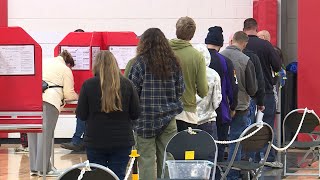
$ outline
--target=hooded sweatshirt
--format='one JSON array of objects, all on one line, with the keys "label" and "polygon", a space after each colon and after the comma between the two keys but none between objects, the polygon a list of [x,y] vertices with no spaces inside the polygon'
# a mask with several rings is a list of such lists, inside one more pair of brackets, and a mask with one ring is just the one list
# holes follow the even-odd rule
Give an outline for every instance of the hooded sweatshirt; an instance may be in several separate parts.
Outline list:
[{"label": "hooded sweatshirt", "polygon": [[202,54],[193,47],[189,41],[182,40],[178,39],[174,39],[169,42],[176,56],[179,58],[182,70],[185,87],[185,90],[182,96],[182,100],[184,107],[184,111],[195,113],[197,105],[196,100],[196,94],[198,94],[201,98],[205,97],[208,93],[208,84],[206,74],[206,67],[204,58]]},{"label": "hooded sweatshirt", "polygon": [[199,125],[210,121],[216,121],[217,114],[215,110],[218,108],[220,104],[222,99],[221,88],[220,76],[219,75],[215,70],[209,67],[211,61],[211,57],[206,45],[202,44],[201,44],[193,46],[201,53],[202,53],[205,59],[207,75],[208,84],[209,88],[208,95],[203,98],[197,96],[197,105],[198,123]]}]

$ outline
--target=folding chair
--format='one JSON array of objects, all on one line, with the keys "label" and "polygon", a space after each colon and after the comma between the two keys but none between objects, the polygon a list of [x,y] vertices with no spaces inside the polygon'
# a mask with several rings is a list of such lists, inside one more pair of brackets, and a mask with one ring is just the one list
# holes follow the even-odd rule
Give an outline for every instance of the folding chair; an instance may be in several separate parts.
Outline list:
[{"label": "folding chair", "polygon": [[[113,171],[106,167],[98,164],[92,163],[88,164],[90,165],[91,171],[86,171],[83,175],[83,176],[82,180],[120,180],[116,174]],[[73,166],[62,173],[58,178],[58,180],[77,180],[80,174],[82,169],[86,167],[86,163],[81,163]]]},{"label": "folding chair", "polygon": [[217,161],[217,146],[212,136],[206,132],[198,129],[188,129],[190,130],[185,130],[178,133],[173,137],[169,141],[165,149],[162,171],[162,178],[164,178],[165,171],[166,167],[167,153],[169,153],[173,156],[174,160],[185,160],[186,152],[189,151],[194,151],[194,160],[207,160],[213,163],[212,171],[211,172],[212,180],[214,180]]},{"label": "folding chair", "polygon": [[[305,133],[309,134],[313,132],[318,125],[319,127],[320,120],[316,113],[312,110],[304,109],[297,109],[288,113],[285,117],[283,123],[283,141],[285,144],[289,144],[288,143],[285,138],[286,138],[285,135],[287,131],[291,132],[300,133]],[[289,148],[291,148],[303,150],[308,150],[300,162],[298,162],[298,169],[302,163],[306,161],[306,159],[311,152],[313,152],[313,158],[311,162],[312,162],[317,158],[319,159],[320,155],[319,153],[320,141],[316,139],[312,139],[315,141],[307,142],[301,142],[295,141],[291,144]],[[307,173],[309,174],[295,173],[288,173],[287,170],[287,155],[288,151],[286,150],[285,149],[284,156],[284,176],[293,175],[303,176],[305,175],[312,176],[316,176],[320,177],[320,160],[319,163],[319,167],[317,168],[318,172],[317,174],[313,174]],[[300,131],[298,129],[302,120],[304,121],[303,122]],[[305,115],[304,120],[303,118],[304,114]],[[311,165],[311,163],[308,164]]]},{"label": "folding chair", "polygon": [[[267,123],[263,123],[263,127],[258,131],[250,137],[239,142],[238,141],[236,145],[230,162],[218,162],[218,167],[221,173],[221,179],[226,179],[228,174],[231,169],[235,170],[244,171],[248,172],[248,178],[250,179],[249,173],[253,176],[253,179],[258,179],[261,173],[265,163],[270,151],[274,136],[273,135],[273,131],[271,127]],[[267,144],[267,150],[262,161],[258,162],[240,161],[234,161],[238,150],[240,145],[243,151],[248,152],[256,152],[264,148]],[[242,133],[239,138],[245,137],[258,129],[261,124],[259,123],[255,123],[245,129]]]}]

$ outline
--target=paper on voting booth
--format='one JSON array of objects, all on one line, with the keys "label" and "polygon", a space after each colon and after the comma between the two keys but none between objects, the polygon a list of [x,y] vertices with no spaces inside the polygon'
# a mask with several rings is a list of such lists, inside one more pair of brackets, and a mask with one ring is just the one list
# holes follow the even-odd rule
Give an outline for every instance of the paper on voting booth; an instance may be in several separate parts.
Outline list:
[{"label": "paper on voting booth", "polygon": [[35,57],[34,56],[34,45],[1,45],[0,48],[0,75],[32,75],[35,73],[34,66]]},{"label": "paper on voting booth", "polygon": [[119,68],[121,69],[125,69],[126,65],[127,65],[128,61],[136,56],[136,50],[137,46],[110,46],[109,48],[110,52],[112,52],[116,59],[118,63]]},{"label": "paper on voting booth", "polygon": [[100,51],[101,50],[100,47],[92,47],[91,56],[92,54],[92,67],[94,65],[95,59],[97,55]]},{"label": "paper on voting booth", "polygon": [[66,46],[61,46],[61,51],[66,50],[71,54],[75,62],[75,66],[71,69],[76,70],[90,70],[90,47],[84,47]]}]

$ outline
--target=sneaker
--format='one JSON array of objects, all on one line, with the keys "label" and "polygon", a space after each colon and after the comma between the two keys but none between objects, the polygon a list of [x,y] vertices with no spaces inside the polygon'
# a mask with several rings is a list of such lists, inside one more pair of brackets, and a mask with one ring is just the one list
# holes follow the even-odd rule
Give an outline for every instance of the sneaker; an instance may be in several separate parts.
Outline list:
[{"label": "sneaker", "polygon": [[283,164],[282,163],[278,161],[273,161],[275,162],[265,162],[265,166],[266,166],[274,168],[283,168]]},{"label": "sneaker", "polygon": [[[49,171],[46,175],[46,177],[58,177],[63,173],[60,171],[53,170]],[[43,176],[43,173],[39,172],[41,173],[37,174],[41,177]]]},{"label": "sneaker", "polygon": [[21,147],[23,146],[16,148],[15,147],[14,151],[16,154],[29,153],[29,151],[28,147]]},{"label": "sneaker", "polygon": [[39,172],[37,171],[31,171],[30,174],[30,176],[38,176]]},{"label": "sneaker", "polygon": [[71,142],[69,143],[62,143],[60,146],[65,149],[76,151],[84,151],[85,149],[83,145],[77,145]]}]

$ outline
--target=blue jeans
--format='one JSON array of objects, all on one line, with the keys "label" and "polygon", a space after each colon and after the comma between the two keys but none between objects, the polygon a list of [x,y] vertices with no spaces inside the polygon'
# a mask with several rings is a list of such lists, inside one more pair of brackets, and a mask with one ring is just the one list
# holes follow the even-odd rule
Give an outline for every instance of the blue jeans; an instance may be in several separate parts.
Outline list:
[{"label": "blue jeans", "polygon": [[[232,119],[231,125],[230,128],[230,135],[229,133],[230,140],[233,140],[238,139],[242,132],[246,129],[248,120],[248,113],[242,112],[238,113],[238,111]],[[230,170],[227,177],[228,180],[235,180],[239,179],[240,173],[239,171],[234,170]],[[228,161],[230,161],[234,152],[236,144],[237,143],[234,143],[229,145],[229,148]],[[239,147],[236,153],[237,153],[234,161],[240,161],[241,159],[241,146],[239,146]]]},{"label": "blue jeans", "polygon": [[112,170],[121,180],[125,178],[126,168],[129,161],[129,158],[130,152],[132,148],[130,147],[126,147],[113,150],[115,151],[110,151],[103,149],[99,149],[91,148],[87,147],[86,149],[87,157],[90,163],[94,163],[102,165]]},{"label": "blue jeans", "polygon": [[256,118],[255,114],[256,110],[256,103],[255,99],[251,99],[250,102],[248,117],[249,117],[248,126],[249,126],[254,123],[256,122]]},{"label": "blue jeans", "polygon": [[[227,123],[218,123],[216,124],[217,128],[217,132],[218,140],[221,141],[227,141],[228,139],[228,134],[230,125]],[[217,161],[219,162],[223,162],[224,160],[224,154],[226,146],[225,144],[217,144],[218,148],[218,156]],[[221,177],[219,168],[216,168],[216,172],[215,179],[219,180]]]},{"label": "blue jeans", "polygon": [[[248,117],[247,127],[255,123],[256,123],[256,118],[255,114],[257,106],[256,103],[255,99],[251,99],[250,102],[249,108]],[[250,158],[254,160],[255,158],[255,152],[246,152],[242,153],[242,160],[248,160]]]},{"label": "blue jeans", "polygon": [[81,145],[83,143],[83,139],[81,138],[84,133],[85,129],[85,121],[81,121],[81,120],[77,118],[76,127],[76,129],[71,142],[76,145]]},{"label": "blue jeans", "polygon": [[[223,124],[218,123],[216,124],[217,128],[217,132],[218,140],[221,141],[226,141],[228,137],[228,134],[230,125],[225,123]],[[216,145],[218,146],[218,156],[217,161],[219,162],[223,162],[224,160],[224,154],[226,146],[225,144],[220,144]]]},{"label": "blue jeans", "polygon": [[[263,121],[264,122],[270,125],[274,131],[274,124],[276,109],[276,104],[274,94],[265,94],[264,101],[265,108],[264,112]],[[276,160],[276,153],[274,149],[272,147],[269,154],[269,155],[267,159],[268,162],[272,162]],[[267,146],[266,147],[259,151],[259,153],[256,153],[255,157],[255,161],[259,162],[261,158],[260,155],[260,154],[264,154],[266,152]],[[276,144],[276,136],[274,133],[274,140],[273,144]]]}]

